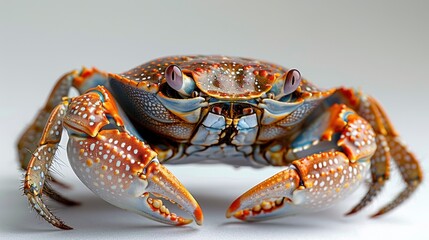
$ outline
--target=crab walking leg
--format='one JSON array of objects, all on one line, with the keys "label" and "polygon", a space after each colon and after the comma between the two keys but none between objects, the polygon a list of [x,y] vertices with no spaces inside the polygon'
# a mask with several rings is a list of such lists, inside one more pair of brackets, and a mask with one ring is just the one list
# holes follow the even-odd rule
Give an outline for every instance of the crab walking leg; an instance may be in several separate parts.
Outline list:
[{"label": "crab walking leg", "polygon": [[18,150],[20,165],[23,170],[27,170],[28,165],[34,151],[37,147],[37,143],[42,136],[43,130],[48,120],[51,113],[56,106],[61,103],[63,97],[67,96],[72,83],[72,73],[67,73],[59,79],[57,83],[54,87],[44,107],[40,110],[35,119],[29,127],[23,133],[18,141]]},{"label": "crab walking leg", "polygon": [[[17,147],[20,165],[23,170],[27,170],[29,162],[33,153],[37,147],[37,143],[40,139],[44,128],[49,118],[50,114],[55,107],[62,102],[62,97],[67,96],[67,95],[72,83],[71,73],[67,73],[59,79],[48,99],[44,107],[40,110],[32,124],[26,129],[19,139]],[[49,186],[45,186],[44,190],[46,195],[59,202],[69,206],[78,205],[78,203],[64,198]],[[65,188],[69,188],[67,184],[62,183],[51,176],[47,174],[46,180]]]},{"label": "crab walking leg", "polygon": [[38,147],[37,147],[32,156],[28,166],[24,181],[24,193],[27,197],[30,203],[39,215],[56,227],[67,230],[72,228],[68,226],[55,216],[51,212],[43,202],[41,196],[43,191],[46,178],[48,175],[49,169],[61,138],[61,134],[63,129],[62,124],[62,120],[65,115],[67,107],[67,103],[63,103],[55,108],[52,112],[50,117],[47,123]]},{"label": "crab walking leg", "polygon": [[[294,161],[286,169],[252,188],[234,201],[227,211],[226,217],[234,216],[239,219],[249,221],[264,220],[270,218],[296,214],[301,212],[321,210],[331,206],[337,201],[350,194],[358,187],[369,170],[370,164],[369,160],[376,150],[375,134],[370,125],[353,111],[344,105],[333,105],[328,113],[320,117],[314,124],[318,126],[326,126],[321,131],[319,127],[309,126],[310,133],[304,131],[305,139],[311,134],[317,135],[319,140],[315,142],[314,150],[321,151],[317,144],[328,148],[320,153],[312,154]],[[311,152],[312,148],[306,148],[305,153]],[[296,141],[300,142],[299,135]],[[325,144],[329,141],[333,144]],[[311,132],[316,129],[316,132]]]},{"label": "crab walking leg", "polygon": [[341,89],[337,92],[346,101],[363,117],[368,120],[376,133],[377,149],[371,160],[371,164],[372,182],[367,193],[363,198],[347,215],[349,215],[357,212],[369,204],[377,195],[381,190],[390,174],[390,162],[392,158],[399,167],[401,172],[402,177],[407,186],[392,202],[372,216],[374,217],[383,214],[391,210],[407,199],[415,191],[422,181],[423,176],[421,168],[416,158],[405,146],[401,141],[397,132],[394,128],[385,112],[379,103],[374,98],[358,93],[351,89]]},{"label": "crab walking leg", "polygon": [[395,162],[399,168],[402,178],[407,185],[405,189],[390,203],[381,209],[371,217],[375,217],[381,215],[390,211],[407,199],[408,199],[421,183],[423,180],[423,175],[421,167],[417,159],[412,152],[410,152],[406,146],[402,142],[398,134],[395,130],[389,119],[383,109],[378,102],[374,99],[369,97],[369,102],[379,111],[380,115],[379,122],[378,126],[384,126],[385,131],[380,132],[386,136],[386,141],[389,147],[390,153]]},{"label": "crab walking leg", "polygon": [[[103,84],[107,75],[94,68],[92,69],[83,68],[80,72],[76,71],[72,71],[64,75],[58,80],[51,93],[44,107],[40,110],[35,119],[28,127],[21,136],[18,141],[17,147],[20,165],[23,170],[27,170],[31,158],[33,153],[37,147],[37,142],[41,139],[44,127],[48,121],[50,114],[57,105],[62,103],[62,99],[67,96],[71,87],[75,87],[81,93],[91,87],[94,87],[99,84]],[[46,195],[55,200],[63,204],[71,206],[80,204],[78,203],[63,197],[48,185],[46,185],[44,189]],[[45,177],[46,183],[51,182],[63,188],[69,188],[69,186],[59,181],[48,173]]]},{"label": "crab walking leg", "polygon": [[[359,211],[371,203],[373,199],[377,196],[384,186],[390,175],[390,170],[391,154],[386,135],[398,135],[386,118],[384,118],[378,103],[370,97],[362,95],[354,102],[358,102],[355,107],[361,116],[368,120],[376,133],[376,139],[377,149],[371,160],[371,169],[372,181],[366,194],[357,205],[350,210],[346,215],[350,215]],[[351,91],[349,96],[355,97]]]},{"label": "crab walking leg", "polygon": [[388,140],[387,141],[391,150],[391,154],[399,168],[402,178],[407,186],[393,201],[382,208],[376,213],[371,216],[376,217],[386,213],[397,207],[400,204],[410,197],[412,194],[422,182],[423,178],[422,170],[416,158],[407,148],[401,141],[399,137],[393,137],[387,136]]},{"label": "crab walking leg", "polygon": [[42,133],[52,111],[56,106],[62,103],[64,97],[68,96],[69,92],[72,87],[77,88],[80,94],[81,94],[90,88],[95,87],[100,84],[103,85],[107,76],[108,75],[94,68],[90,69],[84,68],[80,71],[72,71],[65,74],[58,80],[47,100],[44,106],[36,116],[34,120],[23,133],[19,139],[17,145],[20,165],[23,170],[26,170],[32,155],[37,146],[36,144],[42,136]]},{"label": "crab walking leg", "polygon": [[371,171],[372,181],[366,194],[356,206],[345,215],[350,215],[355,213],[359,211],[368,205],[377,195],[382,189],[386,182],[389,178],[390,172],[390,160],[391,156],[389,147],[387,143],[386,138],[382,135],[378,135],[375,137],[377,146],[378,146],[376,151],[371,159]]}]

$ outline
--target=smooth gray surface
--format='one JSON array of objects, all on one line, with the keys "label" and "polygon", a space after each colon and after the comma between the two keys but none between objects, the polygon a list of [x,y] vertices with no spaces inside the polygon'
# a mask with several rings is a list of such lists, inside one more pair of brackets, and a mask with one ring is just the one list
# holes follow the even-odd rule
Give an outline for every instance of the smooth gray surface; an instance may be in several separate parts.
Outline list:
[{"label": "smooth gray surface", "polygon": [[360,191],[335,208],[319,213],[251,224],[223,218],[226,208],[242,192],[279,170],[274,168],[259,170],[244,168],[237,170],[227,166],[185,166],[169,167],[199,201],[205,214],[205,225],[176,228],[162,225],[116,208],[104,202],[84,187],[70,170],[63,149],[60,155],[63,163],[55,169],[63,174],[63,180],[76,186],[71,192],[65,191],[66,196],[83,202],[81,207],[67,208],[52,203],[56,213],[77,230],[65,232],[54,229],[30,211],[25,198],[21,196],[20,185],[21,173],[17,171],[15,144],[17,137],[42,105],[55,81],[64,72],[86,65],[113,72],[123,71],[156,57],[179,54],[220,54],[259,58],[299,69],[305,77],[321,86],[332,87],[341,85],[357,87],[374,96],[382,103],[397,128],[411,148],[421,160],[425,172],[429,171],[428,158],[428,79],[429,55],[428,4],[424,1],[405,1],[398,3],[391,1],[300,1],[296,3],[285,1],[213,1],[206,3],[202,1],[148,1],[124,1],[115,3],[104,1],[30,1],[24,2],[0,1],[0,105],[1,132],[0,205],[0,239],[83,239],[262,239],[427,239],[429,194],[426,181],[412,199],[390,214],[374,221],[366,217],[392,198],[402,186],[398,172],[394,171],[386,190],[370,207],[355,217],[342,217],[343,213],[358,202],[365,190]]}]

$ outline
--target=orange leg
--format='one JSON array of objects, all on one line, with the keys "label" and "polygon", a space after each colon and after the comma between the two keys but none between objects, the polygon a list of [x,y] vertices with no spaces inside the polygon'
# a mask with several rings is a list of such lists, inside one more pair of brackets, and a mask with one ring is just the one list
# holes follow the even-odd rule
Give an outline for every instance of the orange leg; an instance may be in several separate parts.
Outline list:
[{"label": "orange leg", "polygon": [[412,194],[422,182],[423,178],[422,170],[416,158],[407,148],[401,141],[399,137],[394,137],[388,136],[387,141],[390,149],[390,153],[398,166],[403,180],[407,185],[405,189],[390,203],[385,206],[371,217],[376,217],[386,213],[390,211],[395,208],[411,196]]},{"label": "orange leg", "polygon": [[347,213],[346,215],[350,215],[355,213],[359,211],[370,203],[373,199],[382,189],[386,181],[389,177],[390,171],[389,172],[390,164],[390,159],[391,157],[388,145],[386,139],[383,135],[377,135],[376,138],[377,149],[375,153],[371,159],[371,171],[372,181],[368,191],[364,197],[360,202],[360,203]]},{"label": "orange leg", "polygon": [[[71,87],[77,88],[80,93],[84,92],[89,88],[103,83],[107,75],[95,69],[89,69],[83,68],[81,72],[76,71],[72,71],[62,76],[54,87],[44,107],[39,112],[34,120],[24,132],[18,141],[17,146],[20,166],[24,171],[27,170],[32,155],[36,149],[38,143],[42,136],[43,130],[48,121],[51,113],[57,105],[61,104],[63,98],[68,96],[69,91]],[[55,200],[63,204],[71,206],[79,204],[62,196],[53,189],[49,183],[53,183],[64,188],[69,188],[69,186],[56,179],[48,172],[45,177],[46,179],[46,184],[43,190],[46,195]]]},{"label": "orange leg", "polygon": [[349,215],[357,212],[369,204],[376,196],[380,191],[384,185],[386,180],[388,180],[390,175],[390,162],[392,158],[399,168],[403,179],[407,186],[395,199],[371,217],[375,217],[388,212],[396,207],[405,200],[415,191],[422,181],[423,177],[422,170],[418,162],[413,153],[411,153],[401,141],[399,135],[389,120],[386,114],[378,102],[371,97],[360,94],[356,94],[353,90],[342,89],[338,91],[344,98],[349,100],[350,103],[362,117],[368,120],[377,135],[376,138],[378,148],[371,160],[371,166],[372,182],[367,193],[364,197],[347,215]]},{"label": "orange leg", "polygon": [[32,155],[26,173],[24,181],[24,193],[27,197],[30,203],[38,213],[42,217],[56,227],[63,229],[71,229],[70,227],[64,224],[61,220],[54,216],[41,199],[42,192],[46,193],[48,191],[44,191],[44,185],[47,178],[50,167],[59,143],[61,139],[61,134],[63,129],[62,122],[66,112],[67,107],[67,103],[58,105],[52,112],[48,120],[44,131],[43,132],[42,137],[36,149]]}]

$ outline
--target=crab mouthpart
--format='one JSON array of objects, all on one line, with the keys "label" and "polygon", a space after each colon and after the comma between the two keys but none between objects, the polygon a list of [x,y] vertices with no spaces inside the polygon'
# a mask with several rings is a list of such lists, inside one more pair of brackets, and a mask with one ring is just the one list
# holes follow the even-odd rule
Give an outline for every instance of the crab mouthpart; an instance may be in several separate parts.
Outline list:
[{"label": "crab mouthpart", "polygon": [[151,164],[149,172],[147,176],[148,181],[148,185],[144,194],[146,201],[152,212],[150,213],[151,217],[158,221],[169,224],[176,225],[185,225],[191,223],[193,219],[188,219],[171,212],[164,204],[163,200],[166,200],[190,214],[198,225],[202,225],[203,221],[203,213],[198,203],[186,189],[169,170],[160,164],[155,162]]}]

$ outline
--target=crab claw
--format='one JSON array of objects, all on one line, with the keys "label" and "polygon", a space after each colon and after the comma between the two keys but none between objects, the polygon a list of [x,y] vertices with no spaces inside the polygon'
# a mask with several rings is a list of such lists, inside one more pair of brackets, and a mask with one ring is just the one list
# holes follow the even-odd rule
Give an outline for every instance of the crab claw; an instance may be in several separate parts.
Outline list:
[{"label": "crab claw", "polygon": [[226,217],[229,218],[233,216],[238,219],[246,221],[256,221],[279,217],[287,215],[291,215],[295,214],[294,203],[299,200],[296,197],[296,192],[300,190],[299,184],[300,182],[300,178],[294,166],[290,166],[285,170],[278,173],[255,186],[243,194],[234,201],[226,212]]},{"label": "crab claw", "polygon": [[[168,201],[192,215],[195,221],[198,225],[202,225],[203,221],[203,213],[198,203],[193,197],[172,173],[162,165],[156,161],[152,161],[146,169],[146,180],[147,185],[142,195],[140,195],[138,204],[135,209],[129,209],[135,211],[140,214],[159,222],[174,225],[185,225],[191,223],[193,219],[188,219],[171,212],[164,204],[163,201]],[[137,185],[141,186],[143,185],[139,184]]]}]

